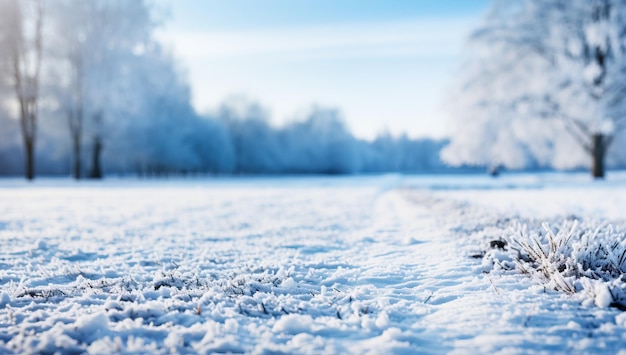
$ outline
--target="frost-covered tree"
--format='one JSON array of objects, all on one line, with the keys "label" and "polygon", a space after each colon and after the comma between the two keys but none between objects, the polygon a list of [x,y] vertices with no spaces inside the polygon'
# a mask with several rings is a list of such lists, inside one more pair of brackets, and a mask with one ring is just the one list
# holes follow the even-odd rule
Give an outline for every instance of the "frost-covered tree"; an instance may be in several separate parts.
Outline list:
[{"label": "frost-covered tree", "polygon": [[503,164],[513,167],[578,167],[591,159],[593,177],[604,177],[606,153],[614,137],[625,126],[626,68],[626,0],[495,0],[491,9],[482,26],[471,35],[470,44],[472,51],[456,102],[451,143],[441,154],[444,159],[453,164]]},{"label": "frost-covered tree", "polygon": [[72,176],[76,179],[80,179],[82,174],[82,154],[84,130],[84,123],[86,82],[88,61],[86,57],[90,54],[86,47],[90,40],[94,27],[86,24],[90,19],[85,13],[85,8],[92,6],[91,2],[61,1],[56,2],[52,10],[53,29],[52,48],[57,60],[56,73],[58,84],[54,89],[55,96],[66,118],[71,144]]},{"label": "frost-covered tree", "polygon": [[58,91],[58,98],[66,114],[72,148],[73,176],[80,179],[83,141],[84,134],[89,134],[91,151],[89,177],[94,178],[102,178],[101,156],[111,121],[115,121],[119,118],[112,115],[123,116],[123,106],[128,105],[127,98],[130,93],[125,89],[129,87],[126,82],[133,74],[129,65],[150,42],[153,25],[148,4],[144,1],[98,0],[83,1],[79,0],[56,0],[50,3],[54,22],[54,49],[58,62],[56,67],[62,74],[62,89]]},{"label": "frost-covered tree", "polygon": [[240,174],[260,174],[279,173],[284,165],[283,158],[285,153],[282,149],[276,131],[270,124],[268,112],[259,104],[241,96],[234,96],[225,101],[217,111],[216,115],[219,121],[228,129],[234,152],[234,172]]},{"label": "frost-covered tree", "polygon": [[177,67],[173,58],[157,44],[145,48],[143,53],[127,63],[132,74],[126,81],[127,103],[124,107],[124,119],[117,121],[111,132],[112,140],[107,153],[104,157],[109,166],[119,168],[130,167],[142,175],[162,175],[176,173],[216,173],[232,171],[234,163],[234,154],[229,134],[223,124],[217,120],[203,117],[197,114],[191,104],[191,90],[184,76]]},{"label": "frost-covered tree", "polygon": [[286,168],[289,172],[306,173],[345,174],[354,173],[360,170],[361,164],[358,149],[357,141],[348,130],[344,123],[339,110],[315,106],[305,115],[304,120],[297,120],[286,126],[281,133],[281,141],[286,147],[283,154]]},{"label": "frost-covered tree", "polygon": [[43,52],[43,33],[44,5],[42,0],[1,0],[0,5],[0,72],[9,79],[14,89],[24,149],[25,163],[25,177],[31,181],[35,176],[35,147],[37,135],[37,128],[41,67]]}]

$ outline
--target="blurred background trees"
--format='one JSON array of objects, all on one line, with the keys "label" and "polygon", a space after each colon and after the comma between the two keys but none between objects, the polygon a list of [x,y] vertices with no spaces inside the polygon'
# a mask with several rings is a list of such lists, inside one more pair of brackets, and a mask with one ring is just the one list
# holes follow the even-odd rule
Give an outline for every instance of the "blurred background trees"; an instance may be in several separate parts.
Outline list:
[{"label": "blurred background trees", "polygon": [[54,68],[60,85],[56,85],[56,100],[67,119],[72,155],[72,176],[78,180],[82,175],[83,137],[88,133],[88,145],[91,147],[89,177],[98,178],[102,177],[101,156],[107,136],[106,132],[112,116],[123,117],[131,103],[125,100],[131,94],[129,82],[137,75],[131,72],[142,67],[131,65],[140,57],[138,51],[150,45],[153,26],[148,6],[142,1],[121,1],[99,0],[88,1],[72,0],[57,0],[50,3],[50,60],[54,62]]},{"label": "blurred background trees", "polygon": [[604,177],[605,167],[626,167],[624,127],[626,123],[626,0],[493,0],[490,12],[469,38],[467,59],[449,104],[451,111],[450,140],[416,139],[383,133],[371,141],[356,138],[345,124],[339,109],[315,106],[280,127],[271,123],[269,112],[259,103],[238,97],[228,100],[213,112],[198,113],[191,104],[191,90],[187,77],[172,53],[161,45],[154,34],[159,24],[149,0],[0,0],[0,175],[23,175],[32,180],[35,173],[100,178],[105,173],[142,175],[201,174],[347,174],[369,172],[451,172],[450,166],[505,167],[513,169],[575,169],[590,166],[594,177]]},{"label": "blurred background trees", "polygon": [[446,168],[436,158],[443,143],[430,144],[431,140],[414,140],[384,136],[381,141],[369,142],[355,138],[344,124],[339,110],[316,107],[283,127],[272,126],[266,110],[257,103],[238,98],[226,102],[214,112],[199,115],[191,105],[191,89],[184,74],[171,53],[164,49],[153,35],[157,24],[150,2],[142,0],[0,0],[0,51],[2,78],[7,82],[0,82],[0,175],[24,174],[31,180],[35,173],[99,178],[108,173],[146,176],[178,174],[276,174],[280,173],[335,174],[392,171],[422,171]]},{"label": "blurred background trees", "polygon": [[610,150],[613,141],[622,137],[625,124],[626,64],[626,0],[494,0],[490,13],[470,38],[470,56],[457,92],[451,142],[442,153],[444,159],[453,164],[465,163],[503,165],[514,168],[542,167],[571,168],[590,166],[594,177],[603,177],[605,172],[605,159],[609,152],[612,166],[619,165],[624,156],[623,149]]},{"label": "blurred background trees", "polygon": [[39,101],[40,97],[40,79],[43,50],[43,26],[45,14],[42,0],[25,1],[20,3],[16,1],[5,0],[0,3],[0,45],[3,49],[0,58],[0,67],[8,81],[8,85],[13,88],[15,100],[13,105],[16,109],[22,136],[25,161],[25,175],[27,179],[33,180],[35,172],[35,146],[37,135]]}]

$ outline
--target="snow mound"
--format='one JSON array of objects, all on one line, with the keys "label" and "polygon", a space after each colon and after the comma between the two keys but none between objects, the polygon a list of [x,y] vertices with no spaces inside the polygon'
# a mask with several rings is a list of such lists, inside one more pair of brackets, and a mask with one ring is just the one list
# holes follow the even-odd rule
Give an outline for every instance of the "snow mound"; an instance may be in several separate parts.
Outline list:
[{"label": "snow mound", "polygon": [[313,324],[313,320],[310,315],[289,314],[282,317],[277,321],[273,327],[274,332],[282,332],[290,334],[309,333],[311,332]]}]

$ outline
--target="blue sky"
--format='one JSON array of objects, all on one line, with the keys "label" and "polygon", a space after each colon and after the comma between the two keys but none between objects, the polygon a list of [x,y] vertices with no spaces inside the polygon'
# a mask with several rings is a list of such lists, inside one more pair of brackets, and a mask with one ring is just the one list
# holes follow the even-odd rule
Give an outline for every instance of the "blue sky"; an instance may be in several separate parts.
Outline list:
[{"label": "blue sky", "polygon": [[260,102],[270,111],[274,124],[281,124],[300,115],[314,104],[340,108],[351,130],[359,137],[370,138],[385,130],[395,134],[406,133],[413,137],[442,137],[446,135],[446,117],[445,102],[450,99],[446,94],[460,68],[463,45],[468,33],[481,19],[488,5],[486,0],[409,0],[383,1],[359,0],[230,0],[226,1],[208,0],[159,0],[159,6],[169,12],[169,18],[158,36],[175,50],[176,55],[187,69],[194,95],[194,104],[200,112],[214,108],[221,102],[233,96],[243,96]]}]

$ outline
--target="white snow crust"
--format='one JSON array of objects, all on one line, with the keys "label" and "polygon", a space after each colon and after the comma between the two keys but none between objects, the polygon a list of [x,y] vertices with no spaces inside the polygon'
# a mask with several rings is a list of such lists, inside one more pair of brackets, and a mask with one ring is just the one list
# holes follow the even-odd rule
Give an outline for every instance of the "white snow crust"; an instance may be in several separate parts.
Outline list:
[{"label": "white snow crust", "polygon": [[[617,227],[625,225],[626,175],[613,173],[606,182],[593,182],[582,174],[515,175],[492,179],[484,177],[419,177],[275,178],[162,181],[109,180],[99,183],[75,183],[64,180],[41,180],[31,185],[17,180],[0,180],[0,353],[317,353],[524,353],[535,352],[616,353],[626,347],[626,315],[610,305],[613,297],[601,281],[588,287],[596,292],[561,293],[540,280],[512,270],[494,268],[489,259],[471,257],[489,249],[489,241],[506,237],[509,221],[552,221],[574,217],[582,223],[609,223]],[[515,264],[509,253],[490,250],[499,262]]]}]

